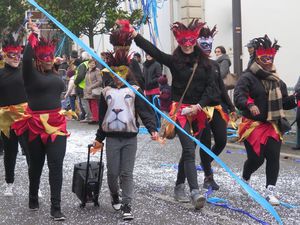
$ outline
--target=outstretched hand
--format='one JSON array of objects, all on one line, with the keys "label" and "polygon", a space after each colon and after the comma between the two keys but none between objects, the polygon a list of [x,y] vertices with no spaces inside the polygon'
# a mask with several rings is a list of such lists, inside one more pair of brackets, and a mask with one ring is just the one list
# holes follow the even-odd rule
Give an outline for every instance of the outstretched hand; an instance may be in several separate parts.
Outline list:
[{"label": "outstretched hand", "polygon": [[103,143],[96,140],[94,140],[93,145],[90,149],[90,153],[94,155],[96,153],[99,151],[102,151],[103,149],[104,144]]},{"label": "outstretched hand", "polygon": [[119,18],[116,22],[116,23],[120,28],[122,31],[126,32],[131,33],[131,34],[134,39],[137,35],[138,34],[135,29],[132,25],[133,24],[130,24],[129,20],[120,19],[119,21]]},{"label": "outstretched hand", "polygon": [[29,18],[28,26],[31,31],[39,35],[40,31],[38,27],[35,23],[32,22],[31,18]]}]

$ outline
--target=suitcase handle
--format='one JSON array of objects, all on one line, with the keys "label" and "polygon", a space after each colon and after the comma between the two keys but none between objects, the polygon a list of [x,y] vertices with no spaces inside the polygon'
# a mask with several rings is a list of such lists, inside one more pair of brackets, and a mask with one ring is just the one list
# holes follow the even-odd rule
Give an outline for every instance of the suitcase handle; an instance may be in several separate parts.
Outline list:
[{"label": "suitcase handle", "polygon": [[[88,153],[87,164],[86,171],[85,182],[84,195],[85,197],[86,198],[86,193],[88,181],[89,174],[90,158],[90,150],[92,146],[93,148],[93,144],[89,144],[88,147]],[[102,167],[103,153],[103,145],[102,148],[100,152],[100,162],[98,176],[98,184],[99,184]],[[85,201],[87,200],[85,199]]]}]

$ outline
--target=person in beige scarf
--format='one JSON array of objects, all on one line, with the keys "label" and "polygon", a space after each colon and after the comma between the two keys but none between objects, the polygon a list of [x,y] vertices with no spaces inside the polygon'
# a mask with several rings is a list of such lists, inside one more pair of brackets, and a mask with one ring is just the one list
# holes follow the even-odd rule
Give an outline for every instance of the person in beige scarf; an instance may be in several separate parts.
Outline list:
[{"label": "person in beige scarf", "polygon": [[279,77],[273,64],[274,58],[279,48],[276,40],[273,44],[266,34],[264,37],[255,38],[251,42],[254,46],[254,61],[242,75],[237,84],[234,91],[234,102],[236,106],[243,114],[242,122],[239,126],[239,133],[240,141],[243,141],[247,152],[247,160],[245,161],[242,176],[245,182],[249,182],[252,174],[263,164],[266,158],[266,199],[273,205],[281,204],[276,195],[276,191],[275,187],[279,172],[279,164],[280,150],[283,136],[289,125],[285,117],[284,110],[288,110],[296,107],[296,99],[294,95],[288,96],[286,85]]}]

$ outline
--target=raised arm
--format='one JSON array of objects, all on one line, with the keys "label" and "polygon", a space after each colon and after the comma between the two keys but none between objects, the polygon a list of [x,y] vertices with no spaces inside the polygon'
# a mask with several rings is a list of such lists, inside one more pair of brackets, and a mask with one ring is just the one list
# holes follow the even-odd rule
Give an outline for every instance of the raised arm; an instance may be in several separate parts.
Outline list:
[{"label": "raised arm", "polygon": [[30,83],[33,77],[34,77],[33,66],[33,59],[34,53],[32,48],[30,44],[28,43],[25,48],[23,55],[23,59],[22,63],[24,84]]},{"label": "raised arm", "polygon": [[158,48],[135,31],[134,32],[133,30],[132,35],[137,46],[144,50],[145,52],[157,60],[158,62],[167,66],[170,67],[172,62],[172,56],[169,54],[167,54],[158,49]]}]

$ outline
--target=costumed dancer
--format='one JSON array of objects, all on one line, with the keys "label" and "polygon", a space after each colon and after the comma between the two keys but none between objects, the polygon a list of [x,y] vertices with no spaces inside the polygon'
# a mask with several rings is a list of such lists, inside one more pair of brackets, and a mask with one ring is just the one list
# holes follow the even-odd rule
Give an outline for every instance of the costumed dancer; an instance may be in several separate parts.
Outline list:
[{"label": "costumed dancer", "polygon": [[[188,133],[195,136],[196,138],[200,138],[201,132],[205,126],[206,120],[206,116],[202,109],[203,107],[207,106],[219,96],[219,91],[215,83],[214,72],[212,64],[206,55],[196,44],[199,33],[204,24],[194,19],[187,27],[179,21],[172,24],[171,29],[179,45],[175,50],[172,55],[164,53],[151,43],[145,39],[134,30],[132,34],[136,44],[160,63],[170,68],[172,79],[172,105],[170,115],[174,114],[185,89],[187,90],[181,105],[177,111],[175,121]],[[196,144],[188,137],[183,133],[176,129],[182,148],[182,154],[179,162],[177,178],[176,184],[174,190],[174,196],[177,201],[184,202],[189,201],[185,193],[185,179],[186,177],[189,185],[191,201],[196,209],[202,209],[205,203],[205,198],[200,192],[197,177],[197,173],[195,165],[195,152]],[[192,81],[187,89],[186,88],[191,76]]]},{"label": "costumed dancer", "polygon": [[[227,141],[227,124],[229,120],[229,112],[233,120],[236,117],[235,108],[232,102],[229,97],[220,73],[220,69],[218,64],[215,60],[211,60],[215,73],[215,81],[217,85],[221,92],[219,96],[214,100],[216,101],[210,103],[209,106],[202,108],[206,113],[208,117],[208,123],[203,131],[200,141],[206,146],[212,150],[214,154],[218,155],[222,152],[226,145]],[[213,173],[211,167],[211,163],[214,159],[201,149],[198,151],[200,152],[201,164],[202,165],[205,177],[204,180],[203,187],[207,189],[211,186],[213,190],[219,190],[219,185],[214,181]],[[216,33],[216,24],[211,31],[208,27],[202,28],[197,42],[199,46],[206,54],[209,58],[212,48],[213,39]],[[211,149],[211,130],[212,131],[215,143]]]},{"label": "costumed dancer", "polygon": [[[100,97],[99,112],[99,125],[93,147],[97,149],[104,144],[101,143],[106,139],[107,175],[108,184],[112,201],[112,206],[116,211],[121,209],[123,220],[133,220],[133,215],[131,205],[133,197],[134,191],[133,172],[137,149],[138,119],[137,115],[139,116],[151,135],[152,140],[158,140],[158,134],[156,128],[155,115],[151,107],[118,79],[118,78],[111,74],[113,82],[104,88]],[[117,27],[110,35],[110,43],[115,46],[115,51],[107,54],[106,62],[117,74],[131,83],[131,79],[132,72],[129,68],[130,60],[128,56],[128,51],[132,40],[129,33],[124,32]],[[133,87],[142,94],[142,90],[133,83]],[[122,190],[122,201],[119,195],[120,187]]]},{"label": "costumed dancer", "polygon": [[61,212],[61,192],[63,177],[63,162],[66,150],[66,139],[68,135],[66,128],[66,118],[60,113],[61,109],[61,94],[64,89],[64,83],[53,71],[53,67],[55,48],[55,40],[47,40],[42,37],[38,38],[39,29],[30,20],[29,25],[32,31],[28,39],[28,43],[26,46],[23,57],[23,76],[25,88],[28,99],[28,106],[24,118],[14,123],[13,128],[19,136],[25,133],[28,135],[28,143],[30,164],[29,169],[29,210],[39,210],[38,191],[40,183],[40,178],[43,168],[46,155],[49,171],[49,177],[51,200],[51,209],[50,213],[52,218],[57,221],[65,219],[65,215]]},{"label": "costumed dancer", "polygon": [[266,158],[266,199],[273,205],[281,204],[276,196],[276,191],[275,186],[278,178],[279,170],[280,150],[284,132],[285,118],[284,110],[288,110],[296,107],[296,100],[294,95],[288,96],[286,85],[279,77],[273,64],[274,58],[279,47],[276,40],[273,44],[266,34],[264,37],[259,37],[252,40],[255,50],[254,54],[255,58],[253,62],[242,75],[237,84],[234,91],[234,101],[236,106],[243,114],[242,122],[239,126],[239,133],[240,141],[243,141],[247,152],[247,159],[244,164],[242,178],[248,183],[251,176],[263,163]]},{"label": "costumed dancer", "polygon": [[13,33],[9,32],[4,34],[4,38],[2,44],[5,65],[4,68],[0,69],[0,126],[3,143],[6,187],[4,191],[4,196],[13,196],[13,187],[15,171],[16,159],[18,151],[18,143],[21,144],[26,156],[27,164],[29,164],[28,159],[28,149],[23,137],[18,137],[11,128],[14,122],[21,118],[24,114],[25,109],[27,105],[27,100],[21,70],[19,67],[21,59],[21,55],[22,49],[21,44],[22,36],[17,34],[18,38],[14,39]]}]

